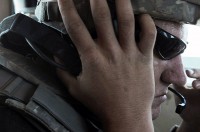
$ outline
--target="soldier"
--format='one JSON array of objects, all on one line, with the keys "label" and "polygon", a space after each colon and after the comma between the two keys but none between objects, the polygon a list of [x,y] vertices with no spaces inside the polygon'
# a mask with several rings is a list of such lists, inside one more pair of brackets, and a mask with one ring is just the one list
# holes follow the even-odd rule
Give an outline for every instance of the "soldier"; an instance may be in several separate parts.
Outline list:
[{"label": "soldier", "polygon": [[[190,103],[196,101],[200,96],[195,94],[198,90],[199,80],[195,81],[194,87],[194,91],[190,91],[183,87],[186,81],[180,55],[184,50],[185,46],[179,46],[184,43],[185,35],[184,24],[176,22],[161,20],[157,19],[159,16],[152,18],[147,14],[143,14],[135,17],[132,11],[131,2],[128,0],[115,0],[118,25],[118,38],[116,38],[113,27],[112,26],[111,17],[106,0],[98,1],[90,0],[92,14],[96,29],[98,38],[96,39],[92,39],[76,11],[73,2],[69,0],[58,0],[61,13],[65,26],[69,34],[76,46],[80,55],[83,66],[83,72],[76,78],[71,77],[67,72],[62,71],[58,72],[61,78],[68,88],[69,92],[77,99],[88,107],[98,115],[102,122],[105,131],[128,131],[153,131],[152,119],[156,119],[160,112],[160,104],[166,100],[167,87],[171,84],[174,84],[176,88],[180,90],[187,98]],[[181,115],[183,121],[181,125],[177,130],[172,130],[179,132],[200,131],[199,124],[199,118],[192,115],[199,115],[195,112],[199,111],[199,104],[189,104],[185,111]],[[178,41],[180,45],[174,49],[175,47],[167,49],[167,45],[169,47],[175,43],[170,41],[171,37],[165,38],[160,38],[162,34],[171,34]],[[164,8],[168,9],[167,3],[182,4],[177,1],[165,1],[159,0],[154,3],[160,6],[163,4],[163,14],[165,9]],[[133,36],[135,35],[136,22],[139,23],[141,30],[139,43],[137,42]],[[187,76],[192,77],[199,78],[199,70],[193,70],[194,73],[187,71]],[[171,7],[173,12],[180,11],[179,8]],[[133,7],[141,2],[132,1]],[[154,57],[153,56],[153,50],[154,44],[155,42]],[[141,8],[145,13],[145,8]],[[147,12],[149,13],[153,15],[153,12]],[[156,37],[156,30],[157,32],[157,40]],[[165,13],[168,15],[167,10]],[[164,52],[163,56],[161,52]],[[161,28],[156,28],[157,26]]]},{"label": "soldier", "polygon": [[[9,109],[5,106],[1,108],[2,117],[0,122],[5,124],[0,129],[3,131],[73,131],[81,132],[90,131],[112,131],[116,132],[121,131],[125,132],[136,131],[154,131],[152,120],[158,118],[160,111],[160,105],[165,101],[169,85],[173,84],[175,88],[185,96],[188,101],[187,107],[181,114],[183,121],[180,127],[176,127],[171,131],[183,132],[200,131],[198,113],[199,109],[198,98],[200,71],[198,70],[187,71],[187,76],[198,79],[193,84],[194,90],[189,90],[184,87],[186,80],[180,54],[186,49],[185,38],[185,28],[183,22],[188,23],[195,23],[199,17],[198,14],[200,2],[191,0],[179,1],[172,0],[168,1],[157,0],[153,3],[150,1],[140,1],[120,0],[62,0],[39,0],[36,15],[41,23],[42,22],[63,34],[68,34],[76,47],[83,67],[76,72],[66,71],[58,68],[57,73],[59,77],[63,82],[70,95],[90,110],[95,115],[102,125],[102,127],[98,126],[94,120],[82,113],[83,107],[71,107],[71,102],[65,99],[63,90],[57,89],[60,88],[55,82],[48,78],[49,73],[44,71],[46,75],[44,79],[40,79],[42,74],[37,77],[36,70],[32,71],[29,62],[23,67],[17,63],[19,59],[12,59],[11,55],[18,56],[11,52],[1,48],[1,65],[15,73],[23,80],[19,85],[26,83],[21,89],[13,87],[2,81],[2,85],[5,90],[1,92],[2,96],[1,104],[7,105],[15,110]],[[56,61],[61,64],[65,62],[60,58],[55,55]],[[11,125],[8,124],[8,114],[10,119],[17,121]],[[29,93],[28,96],[21,96],[25,93]],[[8,72],[10,80],[12,73]],[[26,41],[31,45],[32,41]],[[46,42],[43,38],[39,40]],[[31,38],[30,35],[24,36]],[[7,39],[3,36],[2,40]],[[50,38],[46,37],[50,40],[55,40]],[[6,32],[2,32],[2,35]],[[10,29],[15,30],[15,28]],[[10,41],[5,42],[10,43]]]}]

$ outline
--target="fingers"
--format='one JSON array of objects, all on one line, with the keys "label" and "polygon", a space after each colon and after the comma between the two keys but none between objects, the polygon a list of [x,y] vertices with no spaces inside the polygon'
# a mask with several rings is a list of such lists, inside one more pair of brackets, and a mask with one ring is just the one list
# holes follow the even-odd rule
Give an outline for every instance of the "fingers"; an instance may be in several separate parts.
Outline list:
[{"label": "fingers", "polygon": [[139,48],[140,52],[142,52],[143,55],[153,57],[153,49],[155,44],[156,36],[157,34],[155,25],[153,20],[150,16],[150,15],[145,14],[141,15],[139,19],[139,23],[141,28],[141,36],[139,44],[137,45],[135,41],[135,19],[133,10],[131,2],[131,0],[116,0],[117,18],[118,16],[119,41],[123,49],[133,52],[135,52],[139,49],[136,48]]},{"label": "fingers", "polygon": [[75,45],[78,50],[79,54],[83,54],[86,53],[94,48],[94,43],[86,27],[78,14],[73,2],[73,0],[58,0],[58,3],[62,18],[66,29],[71,38]]},{"label": "fingers", "polygon": [[188,77],[195,78],[199,78],[200,80],[200,69],[188,69],[190,70],[186,70],[186,73]]},{"label": "fingers", "polygon": [[114,46],[118,43],[115,35],[113,27],[112,22],[110,11],[106,0],[90,0],[91,7],[93,18],[95,25],[98,37],[98,38],[102,43],[100,44],[106,46],[104,47],[109,47],[109,48]]},{"label": "fingers", "polygon": [[153,20],[150,15],[146,14],[143,14],[139,16],[139,23],[141,28],[141,32],[140,41],[138,45],[140,50],[143,54],[148,55],[153,54],[153,50],[155,43],[157,33],[155,25]]},{"label": "fingers", "polygon": [[196,80],[192,82],[192,84],[193,88],[198,89],[200,89],[200,80]]},{"label": "fingers", "polygon": [[132,5],[130,0],[116,0],[116,9],[118,21],[118,28],[119,38],[119,42],[121,46],[124,50],[132,50],[130,51],[134,52],[132,48],[134,48],[136,49],[135,37],[134,31],[135,33],[135,20]]},{"label": "fingers", "polygon": [[187,76],[191,78],[194,78],[197,79],[192,82],[192,87],[195,89],[200,89],[200,69],[190,69],[186,70],[186,72]]}]

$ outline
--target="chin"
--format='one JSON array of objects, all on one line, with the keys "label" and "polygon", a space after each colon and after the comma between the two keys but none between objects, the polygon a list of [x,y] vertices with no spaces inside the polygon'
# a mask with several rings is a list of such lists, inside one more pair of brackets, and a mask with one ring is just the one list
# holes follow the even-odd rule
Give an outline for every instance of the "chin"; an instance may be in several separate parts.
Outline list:
[{"label": "chin", "polygon": [[152,120],[154,120],[158,118],[160,114],[161,110],[161,107],[159,106],[160,107],[152,108]]}]

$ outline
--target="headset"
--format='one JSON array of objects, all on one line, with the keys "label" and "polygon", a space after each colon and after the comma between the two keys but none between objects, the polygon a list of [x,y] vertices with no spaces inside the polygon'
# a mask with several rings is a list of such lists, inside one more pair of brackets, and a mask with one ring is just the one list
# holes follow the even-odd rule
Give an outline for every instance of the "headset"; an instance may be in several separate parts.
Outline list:
[{"label": "headset", "polygon": [[184,96],[174,89],[170,87],[167,88],[172,92],[178,97],[179,97],[179,98],[181,102],[181,103],[178,104],[175,111],[177,114],[181,114],[182,112],[186,107],[186,100]]}]

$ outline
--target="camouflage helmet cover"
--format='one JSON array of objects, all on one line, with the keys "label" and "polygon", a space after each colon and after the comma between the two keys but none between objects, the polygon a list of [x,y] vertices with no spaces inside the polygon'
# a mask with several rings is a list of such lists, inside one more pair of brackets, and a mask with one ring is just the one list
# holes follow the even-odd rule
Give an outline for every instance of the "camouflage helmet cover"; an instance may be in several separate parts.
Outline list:
[{"label": "camouflage helmet cover", "polygon": [[[196,24],[198,20],[200,17],[200,0],[132,0],[134,12],[135,14],[146,13],[150,14],[153,18],[172,21],[179,22],[187,23]],[[55,27],[60,30],[64,29],[64,27],[61,29],[62,28],[58,25],[62,25],[62,21],[58,7],[57,2],[57,0],[38,0],[38,5],[36,9],[36,15],[41,22],[48,23],[48,25]],[[93,28],[94,25],[92,19],[90,8],[89,0],[74,0],[74,2],[79,13],[79,14],[89,29]],[[116,1],[114,0],[107,0],[111,9],[111,14],[115,14],[114,10],[115,6],[114,2]]]}]

